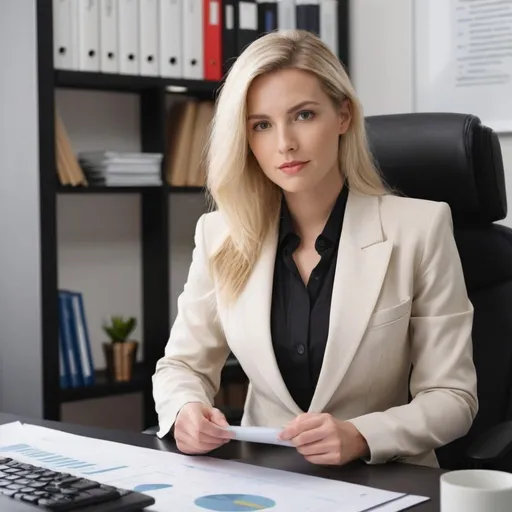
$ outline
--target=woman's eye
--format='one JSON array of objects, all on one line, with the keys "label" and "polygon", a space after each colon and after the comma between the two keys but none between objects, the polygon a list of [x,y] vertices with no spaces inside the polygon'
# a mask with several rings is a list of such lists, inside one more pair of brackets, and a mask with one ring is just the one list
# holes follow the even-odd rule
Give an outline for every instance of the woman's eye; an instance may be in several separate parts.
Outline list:
[{"label": "woman's eye", "polygon": [[298,114],[299,121],[300,120],[309,120],[313,118],[314,117],[314,113],[311,111],[303,111]]},{"label": "woman's eye", "polygon": [[254,130],[259,131],[267,129],[269,127],[269,123],[266,121],[261,121],[263,122],[256,123],[253,127]]}]

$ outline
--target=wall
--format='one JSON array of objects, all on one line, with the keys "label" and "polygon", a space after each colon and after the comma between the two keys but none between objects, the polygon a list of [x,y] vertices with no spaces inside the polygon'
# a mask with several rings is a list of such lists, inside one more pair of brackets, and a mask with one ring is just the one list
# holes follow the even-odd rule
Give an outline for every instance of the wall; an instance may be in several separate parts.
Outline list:
[{"label": "wall", "polygon": [[0,11],[0,69],[4,71],[0,79],[0,171],[1,175],[0,200],[0,315],[0,410],[38,416],[42,415],[42,377],[40,363],[41,340],[39,204],[38,135],[38,106],[36,22],[35,2],[21,2],[17,0],[2,0]]},{"label": "wall", "polygon": [[[350,8],[351,16],[351,74],[354,84],[364,106],[366,115],[373,115],[404,112],[411,112],[413,108],[413,0],[351,0]],[[510,207],[512,211],[512,134],[503,134],[500,138],[505,168],[505,176]],[[510,213],[502,223],[512,227],[512,216]]]}]

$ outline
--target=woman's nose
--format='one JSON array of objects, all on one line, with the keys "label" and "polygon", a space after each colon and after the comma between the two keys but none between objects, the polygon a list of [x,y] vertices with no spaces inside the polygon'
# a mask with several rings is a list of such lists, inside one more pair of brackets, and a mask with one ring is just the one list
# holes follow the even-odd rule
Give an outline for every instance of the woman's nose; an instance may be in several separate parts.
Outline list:
[{"label": "woman's nose", "polygon": [[279,139],[278,142],[278,149],[281,154],[285,154],[297,150],[297,140],[293,133],[293,130],[287,127],[279,129],[278,134]]}]

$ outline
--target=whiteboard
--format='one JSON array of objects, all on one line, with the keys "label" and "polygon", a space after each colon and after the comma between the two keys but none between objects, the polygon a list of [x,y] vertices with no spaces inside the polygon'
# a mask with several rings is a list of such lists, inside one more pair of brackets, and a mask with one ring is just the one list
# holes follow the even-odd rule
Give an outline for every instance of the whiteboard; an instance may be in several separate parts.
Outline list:
[{"label": "whiteboard", "polygon": [[483,123],[498,132],[512,132],[512,0],[415,0],[413,12],[413,29],[414,111],[419,112],[454,112],[478,115]]}]

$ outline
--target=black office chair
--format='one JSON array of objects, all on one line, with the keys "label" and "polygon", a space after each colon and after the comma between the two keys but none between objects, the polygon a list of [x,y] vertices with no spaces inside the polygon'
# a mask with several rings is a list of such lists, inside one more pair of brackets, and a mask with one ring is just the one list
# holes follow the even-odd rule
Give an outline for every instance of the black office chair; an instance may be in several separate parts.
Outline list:
[{"label": "black office chair", "polygon": [[441,467],[451,469],[483,466],[512,471],[512,459],[506,456],[512,446],[512,422],[506,423],[512,416],[511,386],[512,364],[512,229],[493,223],[506,217],[507,207],[503,164],[498,136],[475,116],[454,114],[421,113],[368,117],[367,122],[370,145],[375,158],[388,184],[405,196],[446,202],[450,205],[454,222],[454,234],[461,259],[469,296],[475,308],[473,330],[474,359],[478,376],[479,411],[469,434],[437,451]]}]

